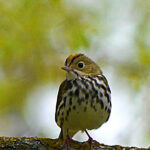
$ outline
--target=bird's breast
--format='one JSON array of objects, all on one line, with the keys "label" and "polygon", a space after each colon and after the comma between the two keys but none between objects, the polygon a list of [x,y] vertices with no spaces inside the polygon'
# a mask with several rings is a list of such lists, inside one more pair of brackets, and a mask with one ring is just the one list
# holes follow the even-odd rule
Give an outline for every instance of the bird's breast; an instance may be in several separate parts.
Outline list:
[{"label": "bird's breast", "polygon": [[56,112],[58,117],[57,122],[57,123],[60,127],[69,128],[77,130],[91,129],[95,129],[99,127],[105,122],[108,120],[110,114],[111,108],[111,100],[109,87],[102,76],[98,75],[100,76],[92,77],[80,77],[76,79],[70,80],[67,81],[68,86],[67,86],[65,91],[62,96],[62,100],[58,107],[57,112]]}]

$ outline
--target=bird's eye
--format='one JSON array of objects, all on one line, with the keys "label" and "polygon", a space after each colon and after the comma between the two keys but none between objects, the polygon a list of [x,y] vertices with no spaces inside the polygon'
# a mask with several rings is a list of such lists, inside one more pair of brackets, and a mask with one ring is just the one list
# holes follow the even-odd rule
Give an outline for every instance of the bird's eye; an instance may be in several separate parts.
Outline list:
[{"label": "bird's eye", "polygon": [[79,68],[83,68],[84,67],[84,63],[83,62],[79,62],[78,65]]}]

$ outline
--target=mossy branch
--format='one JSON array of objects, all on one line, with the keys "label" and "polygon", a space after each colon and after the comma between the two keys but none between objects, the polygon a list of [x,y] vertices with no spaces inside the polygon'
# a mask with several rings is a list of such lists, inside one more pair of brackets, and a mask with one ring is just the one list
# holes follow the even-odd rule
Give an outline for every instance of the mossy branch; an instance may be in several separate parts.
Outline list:
[{"label": "mossy branch", "polygon": [[[32,149],[41,150],[62,150],[66,148],[63,148],[63,141],[62,141],[58,139],[40,138],[36,137],[0,137],[0,149],[15,150],[28,150]],[[129,147],[125,147],[118,145],[110,146],[102,144],[100,144],[96,142],[94,142],[93,145],[93,150],[148,150],[148,149],[150,150],[150,148],[145,148]],[[71,141],[70,145],[72,150],[86,150],[90,149],[89,143],[87,142],[83,142]]]}]

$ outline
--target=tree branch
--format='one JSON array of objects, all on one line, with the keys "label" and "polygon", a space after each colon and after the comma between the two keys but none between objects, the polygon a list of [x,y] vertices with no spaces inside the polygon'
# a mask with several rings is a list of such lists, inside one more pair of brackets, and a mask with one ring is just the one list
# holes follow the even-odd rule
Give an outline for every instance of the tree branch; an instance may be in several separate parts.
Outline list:
[{"label": "tree branch", "polygon": [[[21,149],[26,150],[32,149],[41,150],[62,150],[66,148],[63,148],[63,141],[59,139],[40,138],[36,137],[0,137],[0,149],[5,149],[10,150],[8,149],[14,150],[12,149],[23,150]],[[110,146],[106,145],[97,143],[99,142],[94,142],[93,145],[93,150],[150,150],[150,148],[145,148],[129,147],[125,147],[118,145]],[[87,142],[83,142],[71,141],[70,143],[71,149],[80,150],[86,150],[90,149],[89,143]]]}]

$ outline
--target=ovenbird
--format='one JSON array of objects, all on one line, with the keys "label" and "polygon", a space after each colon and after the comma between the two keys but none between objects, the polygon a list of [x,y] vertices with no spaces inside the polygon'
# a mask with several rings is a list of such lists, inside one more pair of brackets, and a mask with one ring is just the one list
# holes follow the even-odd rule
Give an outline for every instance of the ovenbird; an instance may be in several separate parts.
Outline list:
[{"label": "ovenbird", "polygon": [[102,124],[106,122],[109,118],[111,110],[111,95],[110,97],[111,92],[107,81],[101,70],[97,64],[89,58],[82,54],[74,54],[76,55],[71,55],[67,58],[65,62],[65,66],[61,68],[66,71],[66,80],[63,81],[60,86],[57,98],[57,100],[55,118],[57,125],[61,128],[61,132],[60,133],[59,138],[65,139],[68,135],[71,139],[72,138],[74,134],[78,132],[79,130],[84,131],[86,132],[90,139],[92,139],[87,132],[87,129],[90,130],[99,128]]}]

